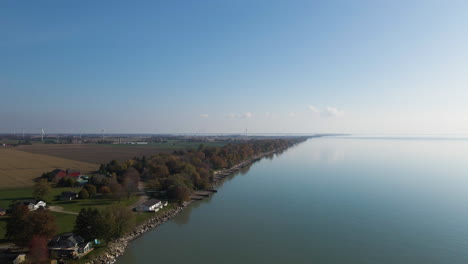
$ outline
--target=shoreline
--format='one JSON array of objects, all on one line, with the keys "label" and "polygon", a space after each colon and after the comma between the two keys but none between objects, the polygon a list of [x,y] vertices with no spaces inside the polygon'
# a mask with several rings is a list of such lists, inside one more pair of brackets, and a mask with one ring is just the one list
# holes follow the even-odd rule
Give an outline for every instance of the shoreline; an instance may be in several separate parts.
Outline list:
[{"label": "shoreline", "polygon": [[[130,242],[136,239],[145,233],[158,227],[179,214],[182,211],[189,205],[198,200],[190,200],[182,205],[168,211],[162,215],[153,217],[136,227],[130,232],[122,237],[115,240],[109,243],[105,252],[100,255],[98,255],[86,263],[93,264],[112,264],[116,262],[118,257],[122,256]],[[260,160],[265,157],[287,149],[295,145],[290,146],[259,154],[230,168],[220,170],[213,173],[213,187],[217,186],[223,179],[239,171],[243,168],[252,164],[255,162]]]}]

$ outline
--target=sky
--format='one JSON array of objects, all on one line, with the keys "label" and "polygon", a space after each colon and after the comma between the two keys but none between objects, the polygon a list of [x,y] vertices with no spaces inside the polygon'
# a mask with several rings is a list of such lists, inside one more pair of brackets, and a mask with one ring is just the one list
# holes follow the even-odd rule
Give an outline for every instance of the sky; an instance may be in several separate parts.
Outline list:
[{"label": "sky", "polygon": [[468,1],[423,0],[419,1],[315,1],[285,0],[185,1],[26,1],[6,0],[0,3],[0,134],[23,130],[27,133],[38,133],[42,127],[49,133],[97,133],[104,129],[109,133],[244,133],[246,129],[250,133],[468,133]]}]

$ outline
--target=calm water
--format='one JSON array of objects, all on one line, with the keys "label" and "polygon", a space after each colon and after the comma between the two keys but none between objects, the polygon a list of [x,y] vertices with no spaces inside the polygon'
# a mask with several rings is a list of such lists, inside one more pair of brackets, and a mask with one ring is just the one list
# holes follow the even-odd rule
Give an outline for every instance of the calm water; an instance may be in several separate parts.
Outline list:
[{"label": "calm water", "polygon": [[193,204],[177,217],[131,243],[125,255],[119,259],[118,264],[138,263],[260,263],[468,263],[468,140],[435,138],[405,138],[399,139],[381,138],[314,138],[270,159],[265,159],[252,165],[248,171],[227,179],[211,199]]}]

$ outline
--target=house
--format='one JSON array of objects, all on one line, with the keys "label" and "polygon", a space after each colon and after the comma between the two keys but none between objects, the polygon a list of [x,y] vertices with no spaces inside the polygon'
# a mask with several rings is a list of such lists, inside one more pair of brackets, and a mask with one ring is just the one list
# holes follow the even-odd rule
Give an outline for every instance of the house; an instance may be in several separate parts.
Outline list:
[{"label": "house", "polygon": [[81,175],[80,171],[79,170],[67,169],[66,171],[66,175],[69,177],[77,177]]},{"label": "house", "polygon": [[142,212],[155,212],[159,211],[159,209],[163,208],[163,205],[161,201],[156,199],[151,199],[139,205],[135,208],[135,211]]},{"label": "house", "polygon": [[15,264],[25,263],[26,261],[26,254],[19,254],[13,261],[12,263]]},{"label": "house", "polygon": [[6,215],[6,210],[2,208],[0,208],[0,216],[2,216]]},{"label": "house", "polygon": [[91,242],[86,242],[81,236],[71,233],[67,233],[62,235],[54,237],[49,241],[48,245],[49,253],[52,258],[79,258],[85,255],[90,252],[93,248]]},{"label": "house", "polygon": [[18,205],[23,205],[27,206],[30,211],[32,211],[36,210],[40,208],[45,209],[46,205],[46,202],[38,200],[31,200],[27,201],[24,201],[15,203]]},{"label": "house", "polygon": [[62,192],[60,196],[60,200],[63,201],[68,201],[78,198],[78,193],[74,192]]},{"label": "house", "polygon": [[76,182],[81,186],[82,186],[86,185],[89,181],[89,177],[85,175],[81,175],[77,178]]},{"label": "house", "polygon": [[54,179],[58,180],[67,176],[67,174],[64,170],[58,169],[56,169],[51,172],[53,176]]}]

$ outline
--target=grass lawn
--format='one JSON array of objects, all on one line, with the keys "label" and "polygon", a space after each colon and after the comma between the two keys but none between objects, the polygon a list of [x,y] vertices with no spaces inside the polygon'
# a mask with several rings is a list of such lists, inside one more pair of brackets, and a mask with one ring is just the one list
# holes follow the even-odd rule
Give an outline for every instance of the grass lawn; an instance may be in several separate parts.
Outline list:
[{"label": "grass lawn", "polygon": [[[78,212],[83,208],[93,207],[96,208],[103,208],[106,206],[118,204],[125,206],[129,206],[135,203],[138,199],[138,197],[134,196],[129,199],[124,198],[120,202],[115,200],[99,198],[82,200],[78,199],[70,201],[53,201],[47,204],[52,205],[62,206],[65,211]],[[32,188],[11,188],[7,189],[0,189],[0,208],[7,208],[14,201],[28,200],[32,198]],[[76,215],[62,213],[56,212],[52,212],[56,217],[58,228],[58,234],[72,231],[76,217]],[[0,219],[0,244],[8,242],[4,238],[6,231],[6,224],[7,216],[2,216]],[[53,188],[52,191],[53,196],[59,195],[64,191],[73,191],[78,192],[81,188],[62,187],[64,188]]]},{"label": "grass lawn", "polygon": [[[113,205],[118,205],[129,206],[137,202],[138,197],[134,196],[130,197],[130,199],[124,198],[120,201],[115,200],[111,199],[105,199],[99,196],[91,199],[87,199],[81,200],[82,199],[77,199],[70,201],[54,201],[49,204],[63,207],[65,211],[78,212],[82,209],[90,207],[97,208],[102,208],[106,206]],[[53,188],[54,195],[60,195],[61,192],[68,191],[79,192],[80,188],[63,187],[63,188]]]},{"label": "grass lawn", "polygon": [[69,214],[56,212],[52,212],[52,213],[56,218],[58,229],[57,233],[60,234],[70,232],[72,232],[75,223],[76,215]]}]

